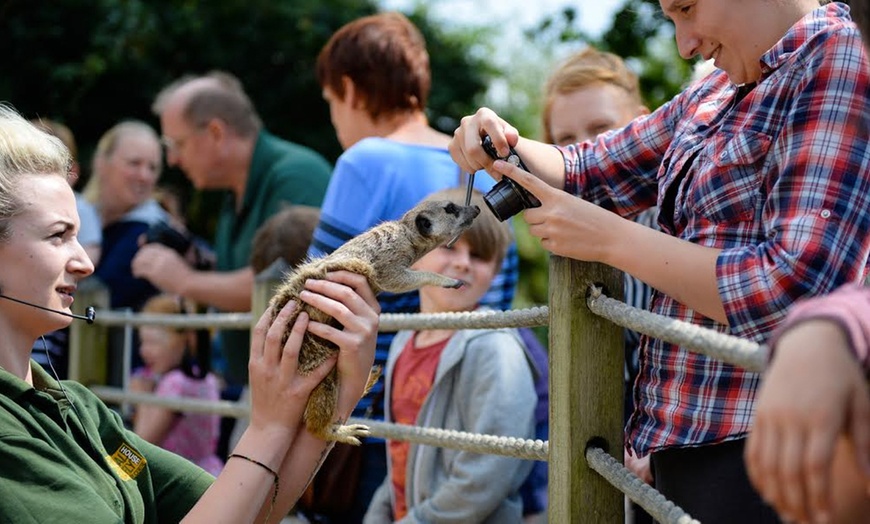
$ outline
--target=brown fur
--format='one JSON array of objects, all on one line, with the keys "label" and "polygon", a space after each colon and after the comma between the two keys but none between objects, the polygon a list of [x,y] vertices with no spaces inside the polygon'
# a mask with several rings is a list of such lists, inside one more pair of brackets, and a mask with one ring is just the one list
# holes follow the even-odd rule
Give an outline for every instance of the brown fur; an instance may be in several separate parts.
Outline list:
[{"label": "brown fur", "polygon": [[[365,276],[374,292],[388,291],[394,293],[408,292],[426,285],[435,285],[451,288],[461,287],[463,282],[434,273],[411,270],[410,266],[428,252],[462,233],[479,213],[478,206],[464,207],[448,201],[424,201],[406,213],[401,219],[380,224],[352,239],[328,256],[310,261],[294,269],[287,277],[271,301],[274,315],[290,300],[297,300],[306,280],[324,278],[329,271],[346,270]],[[355,444],[360,444],[357,437],[368,435],[368,427],[360,425],[340,425],[336,423],[339,382],[337,370],[333,370],[312,392],[303,417],[308,430],[323,439]],[[301,373],[309,373],[338,350],[327,341],[306,332],[299,354],[299,368]],[[337,324],[332,317],[300,301],[300,310],[307,312],[313,321]],[[367,391],[378,378],[380,369],[372,369],[367,386]]]}]

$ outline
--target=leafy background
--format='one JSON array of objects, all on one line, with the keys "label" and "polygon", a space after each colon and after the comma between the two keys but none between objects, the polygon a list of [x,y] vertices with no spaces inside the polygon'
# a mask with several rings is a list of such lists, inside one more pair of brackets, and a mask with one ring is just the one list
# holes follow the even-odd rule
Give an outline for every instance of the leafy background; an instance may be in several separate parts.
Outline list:
[{"label": "leafy background", "polygon": [[[36,0],[0,0],[0,49],[6,50],[0,65],[0,100],[10,103],[29,118],[44,116],[66,123],[76,134],[85,183],[92,150],[101,133],[123,118],[139,118],[159,129],[159,125],[149,107],[160,88],[183,74],[225,69],[240,77],[268,128],[279,135],[314,148],[333,161],[341,153],[314,75],[314,62],[321,47],[335,30],[352,19],[379,11],[378,3],[372,0]],[[412,4],[407,13],[426,36],[434,72],[429,114],[432,124],[451,134],[461,117],[487,104],[529,136],[539,136],[540,91],[547,74],[565,54],[592,44],[624,56],[640,75],[647,103],[652,109],[675,94],[689,77],[692,65],[677,56],[671,26],[662,19],[657,0],[628,0],[616,14],[611,27],[596,39],[580,30],[582,11],[571,7],[545,17],[535,27],[526,27],[511,51],[509,68],[495,62],[497,28],[483,20],[475,25],[455,26],[434,20],[425,1]],[[547,303],[547,254],[527,232],[521,219],[514,220],[522,257],[522,281],[515,307]],[[213,193],[194,191],[180,172],[169,168],[160,181],[181,188],[192,231],[211,239],[217,198]]]}]

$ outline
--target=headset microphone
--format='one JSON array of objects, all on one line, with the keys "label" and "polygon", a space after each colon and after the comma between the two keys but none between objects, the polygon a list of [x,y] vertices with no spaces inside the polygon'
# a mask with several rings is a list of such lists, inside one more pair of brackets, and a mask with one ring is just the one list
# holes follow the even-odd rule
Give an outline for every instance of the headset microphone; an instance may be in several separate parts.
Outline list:
[{"label": "headset microphone", "polygon": [[85,315],[80,315],[69,313],[63,311],[52,309],[18,299],[10,297],[0,293],[0,298],[4,298],[11,301],[46,311],[52,312],[61,315],[81,320],[85,320],[88,324],[93,324],[96,316],[95,309],[92,305],[86,308]]}]

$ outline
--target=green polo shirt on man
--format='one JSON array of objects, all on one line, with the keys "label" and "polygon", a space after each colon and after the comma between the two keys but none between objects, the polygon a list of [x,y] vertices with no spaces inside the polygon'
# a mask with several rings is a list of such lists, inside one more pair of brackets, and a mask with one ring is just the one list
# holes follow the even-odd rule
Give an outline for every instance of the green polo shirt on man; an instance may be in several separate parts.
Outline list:
[{"label": "green polo shirt on man", "polygon": [[57,382],[36,363],[31,361],[33,387],[0,367],[0,522],[13,524],[50,523],[171,523],[180,521],[213,482],[212,476],[191,462],[144,440],[125,428],[119,416],[82,385],[71,381],[63,381],[64,393]]},{"label": "green polo shirt on man", "polygon": [[[256,143],[241,207],[237,210],[236,198],[232,192],[228,193],[218,218],[215,243],[218,271],[233,271],[249,266],[253,239],[258,228],[268,219],[288,204],[321,207],[331,174],[331,166],[321,155],[306,147],[283,140],[261,130]],[[249,330],[225,330],[220,333],[221,350],[227,362],[226,377],[229,382],[236,384],[247,384],[247,369],[250,341]]]}]

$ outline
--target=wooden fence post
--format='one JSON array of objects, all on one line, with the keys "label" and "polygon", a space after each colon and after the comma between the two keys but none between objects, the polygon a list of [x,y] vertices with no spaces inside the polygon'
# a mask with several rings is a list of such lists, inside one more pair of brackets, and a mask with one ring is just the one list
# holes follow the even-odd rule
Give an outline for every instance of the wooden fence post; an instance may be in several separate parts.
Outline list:
[{"label": "wooden fence post", "polygon": [[[73,321],[70,327],[69,346],[68,377],[83,384],[88,385],[96,384],[103,385],[107,384],[108,378],[108,327],[100,324],[88,324],[82,321]],[[98,310],[109,308],[110,297],[109,290],[97,277],[92,276],[81,281],[77,288],[75,301],[72,308],[74,314],[84,314],[86,307],[93,306]]]},{"label": "wooden fence post", "polygon": [[621,462],[623,458],[623,373],[624,357],[622,328],[590,312],[585,302],[590,283],[602,286],[610,297],[621,299],[624,294],[622,273],[604,264],[588,263],[552,256],[550,261],[549,292],[550,375],[549,496],[548,521],[555,523],[624,523],[624,495],[588,466],[585,457],[585,448],[591,443],[606,450]]}]

